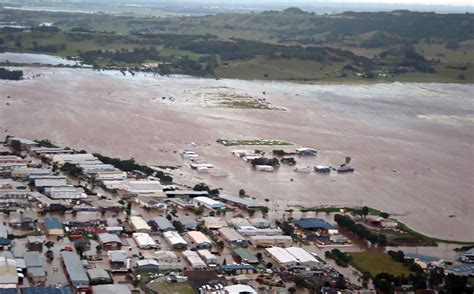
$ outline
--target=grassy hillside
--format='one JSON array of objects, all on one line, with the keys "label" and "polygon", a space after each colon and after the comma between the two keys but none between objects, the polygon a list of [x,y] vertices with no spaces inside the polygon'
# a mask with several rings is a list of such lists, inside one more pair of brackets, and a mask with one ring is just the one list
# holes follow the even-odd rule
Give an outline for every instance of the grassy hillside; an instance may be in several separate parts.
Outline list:
[{"label": "grassy hillside", "polygon": [[[222,14],[193,17],[163,17],[57,12],[43,12],[0,10],[0,21],[28,26],[32,29],[0,28],[0,50],[18,52],[36,52],[67,56],[78,56],[88,63],[98,67],[117,67],[145,69],[163,73],[180,73],[203,76],[251,79],[265,79],[311,81],[407,81],[472,83],[474,79],[474,31],[474,16],[470,14],[449,14],[419,13],[404,11],[369,13],[355,13],[351,12],[335,15],[317,15],[293,8],[280,12],[272,11],[255,14]],[[44,22],[53,23],[54,27],[37,27]]]}]

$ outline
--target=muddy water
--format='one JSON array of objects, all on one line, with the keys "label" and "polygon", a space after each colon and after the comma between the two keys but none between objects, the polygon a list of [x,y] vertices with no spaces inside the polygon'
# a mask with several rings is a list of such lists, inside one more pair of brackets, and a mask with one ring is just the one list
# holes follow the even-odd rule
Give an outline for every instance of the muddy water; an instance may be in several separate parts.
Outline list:
[{"label": "muddy water", "polygon": [[[450,239],[474,240],[474,170],[472,166],[474,158],[474,86],[448,84],[307,85],[279,82],[263,82],[203,79],[186,77],[159,77],[145,74],[127,75],[117,72],[96,72],[84,69],[25,68],[27,79],[19,82],[0,81],[0,125],[3,133],[35,138],[47,138],[64,145],[120,157],[133,157],[142,162],[159,165],[179,165],[183,167],[173,174],[178,182],[191,185],[202,180],[235,195],[241,188],[262,203],[268,198],[272,210],[281,215],[286,207],[329,205],[369,205],[395,215],[410,226],[427,234]],[[298,174],[291,167],[283,166],[273,174],[253,171],[248,164],[231,155],[232,148],[214,143],[218,138],[254,138],[277,139],[294,142],[296,146],[285,148],[290,151],[297,146],[315,147],[319,152],[316,158],[297,158],[299,165],[327,164],[335,166],[343,162],[346,156],[351,156],[356,173],[343,175]],[[218,169],[229,173],[229,177],[219,178],[192,172],[176,152],[184,148],[192,148]],[[228,98],[233,95],[264,99],[273,106],[287,110],[281,111],[246,109],[232,109],[217,107],[220,97]],[[275,147],[263,147],[268,153]]]}]

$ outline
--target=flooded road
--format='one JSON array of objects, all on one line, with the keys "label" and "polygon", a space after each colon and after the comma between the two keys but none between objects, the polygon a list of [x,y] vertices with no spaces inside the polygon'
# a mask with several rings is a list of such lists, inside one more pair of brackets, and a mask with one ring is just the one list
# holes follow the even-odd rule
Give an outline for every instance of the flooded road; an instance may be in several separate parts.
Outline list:
[{"label": "flooded road", "polygon": [[[418,231],[445,239],[474,240],[474,170],[472,166],[474,159],[474,85],[440,84],[306,85],[282,82],[201,79],[188,77],[162,77],[144,74],[126,75],[119,72],[96,72],[86,69],[25,68],[26,81],[0,81],[0,123],[2,133],[37,139],[47,138],[56,143],[113,156],[130,157],[149,164],[183,166],[173,173],[176,182],[190,185],[204,181],[235,196],[241,188],[262,203],[268,198],[270,210],[281,211],[288,207],[331,205],[368,205],[390,213]],[[277,139],[293,142],[294,146],[284,148],[272,146],[262,147],[267,152],[277,149],[292,150],[298,146],[313,147],[319,151],[317,157],[297,159],[299,165],[324,164],[338,166],[349,155],[356,173],[340,175],[299,174],[286,165],[273,173],[258,172],[231,154],[232,149],[253,149],[242,147],[225,147],[215,142],[219,138],[234,139],[252,138]],[[177,152],[184,148],[192,148],[216,168],[229,173],[227,178],[192,172]],[[276,110],[224,108],[220,101],[241,98],[263,101]]]}]

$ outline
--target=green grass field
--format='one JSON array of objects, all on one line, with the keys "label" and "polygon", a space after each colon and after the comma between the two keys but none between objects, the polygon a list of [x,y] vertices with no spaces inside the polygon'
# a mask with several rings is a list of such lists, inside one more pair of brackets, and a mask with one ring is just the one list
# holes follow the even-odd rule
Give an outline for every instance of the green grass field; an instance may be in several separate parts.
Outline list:
[{"label": "green grass field", "polygon": [[355,268],[362,272],[369,272],[373,277],[380,273],[385,272],[389,273],[395,276],[399,276],[403,275],[408,276],[410,272],[403,264],[395,261],[387,254],[381,252],[372,251],[368,252],[363,252],[351,253],[353,259],[351,263]]},{"label": "green grass field", "polygon": [[148,287],[160,294],[192,294],[196,293],[189,283],[176,283],[164,282],[160,283],[156,282],[154,283],[148,284]]}]

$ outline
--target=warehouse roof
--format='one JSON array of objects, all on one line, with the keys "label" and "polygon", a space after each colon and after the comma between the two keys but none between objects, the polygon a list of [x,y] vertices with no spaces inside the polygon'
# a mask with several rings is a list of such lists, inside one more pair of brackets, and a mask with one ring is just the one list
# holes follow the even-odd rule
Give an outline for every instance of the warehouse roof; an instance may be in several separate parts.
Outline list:
[{"label": "warehouse roof", "polygon": [[74,285],[89,285],[89,279],[84,271],[83,264],[79,257],[75,252],[64,251],[61,253],[66,270],[70,279]]},{"label": "warehouse roof", "polygon": [[331,224],[322,219],[318,218],[304,218],[297,221],[295,221],[295,224],[305,230],[311,230],[322,229],[326,230],[333,229],[336,228]]},{"label": "warehouse roof", "polygon": [[266,248],[266,251],[276,260],[281,264],[285,264],[298,263],[298,261],[296,258],[283,248],[279,247],[272,247],[270,248]]},{"label": "warehouse roof", "polygon": [[254,200],[243,198],[232,196],[230,195],[220,194],[218,197],[223,200],[226,201],[239,205],[244,206],[248,208],[260,207],[262,205],[258,205]]},{"label": "warehouse roof", "polygon": [[120,238],[115,234],[105,233],[100,233],[102,234],[98,234],[98,236],[100,243],[104,244],[105,243],[109,243],[114,242],[122,244],[122,242]]}]

